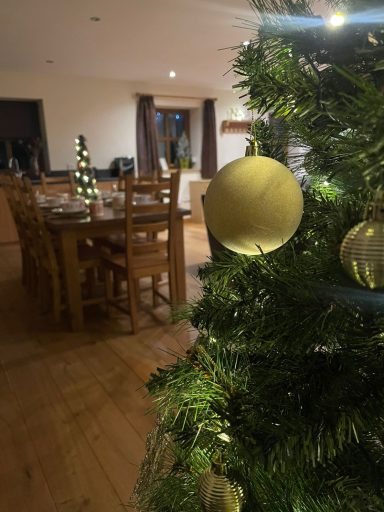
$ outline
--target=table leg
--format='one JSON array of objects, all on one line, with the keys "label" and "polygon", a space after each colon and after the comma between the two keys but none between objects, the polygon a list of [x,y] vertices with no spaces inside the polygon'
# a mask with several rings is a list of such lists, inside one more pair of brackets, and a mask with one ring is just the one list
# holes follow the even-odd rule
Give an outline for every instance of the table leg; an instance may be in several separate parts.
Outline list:
[{"label": "table leg", "polygon": [[175,249],[176,282],[177,294],[177,298],[179,303],[186,303],[186,273],[185,262],[184,243],[183,218],[177,218],[176,220],[174,236],[175,237],[175,241],[174,245]]},{"label": "table leg", "polygon": [[83,329],[83,315],[81,295],[81,287],[77,243],[77,239],[75,233],[63,230],[61,233],[60,241],[62,261],[63,265],[66,296],[67,304],[72,330],[76,331]]}]

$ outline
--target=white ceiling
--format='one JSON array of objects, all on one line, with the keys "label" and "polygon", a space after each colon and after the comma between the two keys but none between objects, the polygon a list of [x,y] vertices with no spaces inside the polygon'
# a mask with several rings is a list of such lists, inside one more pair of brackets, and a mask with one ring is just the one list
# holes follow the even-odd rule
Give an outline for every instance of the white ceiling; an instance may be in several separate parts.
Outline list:
[{"label": "white ceiling", "polygon": [[[0,0],[0,69],[81,75],[162,84],[201,86],[228,90],[235,81],[231,73],[223,76],[231,67],[230,60],[236,56],[235,51],[221,49],[237,45],[253,36],[249,29],[239,27],[242,23],[239,18],[255,21],[255,16],[246,0]],[[176,70],[177,76],[171,80],[168,76],[170,69]],[[101,22],[90,22],[91,15],[101,17]],[[45,60],[53,60],[54,64],[47,64]]]}]

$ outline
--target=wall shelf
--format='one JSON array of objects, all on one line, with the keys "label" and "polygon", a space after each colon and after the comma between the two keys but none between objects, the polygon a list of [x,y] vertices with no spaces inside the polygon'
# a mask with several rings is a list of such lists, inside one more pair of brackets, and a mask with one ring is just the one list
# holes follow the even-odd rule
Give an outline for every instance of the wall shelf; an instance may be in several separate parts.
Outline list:
[{"label": "wall shelf", "polygon": [[222,123],[221,128],[222,133],[247,133],[248,131],[249,126],[251,122],[249,121],[224,120]]}]

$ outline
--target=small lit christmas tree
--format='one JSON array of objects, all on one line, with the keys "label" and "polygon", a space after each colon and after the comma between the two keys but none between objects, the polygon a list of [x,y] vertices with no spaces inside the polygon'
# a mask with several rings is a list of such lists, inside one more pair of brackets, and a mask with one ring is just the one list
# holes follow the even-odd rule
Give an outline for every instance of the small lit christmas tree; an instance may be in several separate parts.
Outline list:
[{"label": "small lit christmas tree", "polygon": [[90,165],[90,159],[88,150],[86,144],[86,140],[83,135],[79,135],[79,137],[75,139],[77,156],[77,169],[75,173],[76,191],[78,196],[84,196],[87,205],[92,200],[98,197],[99,192],[96,186],[96,180]]}]

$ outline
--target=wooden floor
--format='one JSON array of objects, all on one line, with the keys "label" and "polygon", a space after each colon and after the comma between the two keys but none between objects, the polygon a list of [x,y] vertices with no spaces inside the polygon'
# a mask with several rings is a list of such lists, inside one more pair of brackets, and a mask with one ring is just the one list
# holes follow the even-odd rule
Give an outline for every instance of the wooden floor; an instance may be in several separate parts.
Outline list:
[{"label": "wooden floor", "polygon": [[[196,333],[184,326],[163,324],[170,310],[165,305],[157,308],[156,317],[143,312],[140,318],[141,332],[136,336],[129,335],[129,320],[121,313],[109,320],[97,309],[88,312],[85,332],[71,333],[64,322],[59,327],[48,318],[39,314],[36,306],[20,284],[20,262],[18,246],[0,246],[0,512],[110,512],[132,510],[131,497],[139,466],[144,454],[146,435],[153,425],[154,417],[145,413],[150,405],[143,384],[153,370],[174,360],[174,353],[182,354]],[[187,223],[185,228],[188,298],[195,296],[199,291],[199,284],[194,276],[198,264],[204,262],[209,251],[204,226]]]}]

